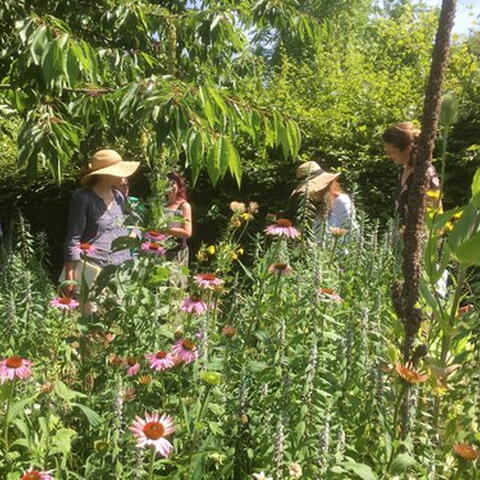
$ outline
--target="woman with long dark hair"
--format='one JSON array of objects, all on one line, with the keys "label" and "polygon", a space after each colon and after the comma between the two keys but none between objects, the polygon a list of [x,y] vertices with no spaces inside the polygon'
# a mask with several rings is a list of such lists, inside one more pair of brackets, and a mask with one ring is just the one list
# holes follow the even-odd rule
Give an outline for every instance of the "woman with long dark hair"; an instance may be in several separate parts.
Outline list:
[{"label": "woman with long dark hair", "polygon": [[[418,138],[420,134],[420,130],[416,129],[411,122],[401,122],[393,125],[386,129],[382,136],[386,155],[396,164],[402,166],[402,171],[399,177],[395,199],[395,207],[401,224],[404,224],[407,215],[408,199],[408,193],[413,180],[413,173],[415,162]],[[439,206],[440,181],[434,166],[432,164],[427,171],[428,190],[435,193],[431,197],[430,206]]]},{"label": "woman with long dark hair", "polygon": [[188,196],[185,179],[175,171],[167,175],[169,184],[169,188],[167,192],[167,203],[165,209],[167,214],[172,217],[174,221],[164,231],[164,233],[176,239],[176,244],[174,248],[168,250],[167,255],[167,259],[177,261],[179,264],[187,266],[189,254],[187,239],[191,237],[192,233],[192,219],[191,206],[188,200]]}]

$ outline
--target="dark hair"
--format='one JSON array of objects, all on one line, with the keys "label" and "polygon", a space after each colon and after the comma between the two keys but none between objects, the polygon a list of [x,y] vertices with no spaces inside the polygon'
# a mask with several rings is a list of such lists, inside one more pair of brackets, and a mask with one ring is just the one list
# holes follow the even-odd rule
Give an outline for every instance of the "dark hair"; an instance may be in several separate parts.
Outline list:
[{"label": "dark hair", "polygon": [[382,135],[382,139],[385,143],[390,144],[401,151],[405,150],[411,145],[415,144],[419,136],[420,132],[411,122],[401,122],[393,125],[386,129]]},{"label": "dark hair", "polygon": [[176,200],[183,199],[181,200],[188,201],[188,195],[186,185],[186,180],[179,174],[175,172],[172,172],[167,175],[168,179],[173,182],[177,185],[177,189]]}]

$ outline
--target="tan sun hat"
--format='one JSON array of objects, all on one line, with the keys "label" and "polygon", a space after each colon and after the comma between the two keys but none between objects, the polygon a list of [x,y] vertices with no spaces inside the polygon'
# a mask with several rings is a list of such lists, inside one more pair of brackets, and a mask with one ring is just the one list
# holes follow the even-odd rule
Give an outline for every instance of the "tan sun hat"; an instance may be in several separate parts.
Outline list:
[{"label": "tan sun hat", "polygon": [[308,191],[309,195],[320,191],[327,187],[328,185],[340,176],[340,173],[330,173],[321,168],[319,164],[314,161],[308,161],[299,166],[296,171],[296,178],[302,182],[292,193],[292,195]]},{"label": "tan sun hat", "polygon": [[133,174],[139,166],[140,162],[127,161],[123,161],[119,153],[114,150],[109,149],[105,149],[96,152],[93,156],[89,164],[89,168],[86,174],[81,179],[81,184],[85,185],[93,175],[109,175],[117,177],[127,177]]}]

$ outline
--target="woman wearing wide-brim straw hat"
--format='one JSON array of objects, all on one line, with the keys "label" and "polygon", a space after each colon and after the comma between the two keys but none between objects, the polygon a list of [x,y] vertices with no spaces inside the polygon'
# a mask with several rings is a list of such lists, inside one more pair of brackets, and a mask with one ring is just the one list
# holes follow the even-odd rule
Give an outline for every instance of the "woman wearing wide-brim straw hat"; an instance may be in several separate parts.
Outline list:
[{"label": "woman wearing wide-brim straw hat", "polygon": [[318,241],[322,240],[324,230],[328,234],[343,236],[347,234],[356,228],[355,215],[355,209],[352,201],[348,195],[343,191],[338,180],[340,173],[332,173],[325,171],[316,161],[307,161],[296,168],[296,178],[301,183],[293,190],[292,195],[299,196],[304,195],[309,199],[315,210],[315,217],[313,223],[313,229]]},{"label": "woman wearing wide-brim straw hat", "polygon": [[83,187],[73,193],[70,204],[67,235],[64,250],[65,267],[60,279],[70,281],[74,280],[78,282],[84,265],[82,261],[86,255],[88,264],[84,274],[90,287],[103,267],[110,264],[117,265],[130,258],[130,250],[112,251],[112,243],[115,239],[129,234],[128,230],[124,225],[124,211],[126,199],[119,189],[122,179],[133,174],[139,166],[139,162],[124,161],[120,155],[115,150],[105,149],[96,152],[91,159],[89,167],[83,174],[80,181]]}]

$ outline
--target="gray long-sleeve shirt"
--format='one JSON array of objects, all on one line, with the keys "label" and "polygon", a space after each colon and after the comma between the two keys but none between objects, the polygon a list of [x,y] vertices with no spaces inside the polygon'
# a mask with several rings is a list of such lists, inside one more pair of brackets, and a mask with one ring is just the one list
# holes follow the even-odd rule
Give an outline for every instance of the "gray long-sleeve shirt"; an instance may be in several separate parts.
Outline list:
[{"label": "gray long-sleeve shirt", "polygon": [[115,190],[113,202],[108,210],[105,203],[92,189],[87,187],[76,190],[73,194],[70,204],[67,237],[65,242],[64,255],[65,261],[76,261],[81,259],[80,254],[74,250],[81,243],[87,242],[95,246],[95,251],[87,257],[102,267],[108,264],[119,264],[131,257],[129,250],[123,250],[111,253],[111,243],[117,238],[128,235],[128,230],[123,226],[125,198],[121,192]]}]

